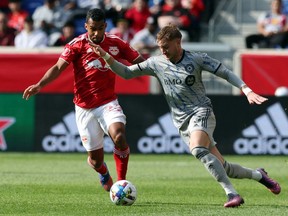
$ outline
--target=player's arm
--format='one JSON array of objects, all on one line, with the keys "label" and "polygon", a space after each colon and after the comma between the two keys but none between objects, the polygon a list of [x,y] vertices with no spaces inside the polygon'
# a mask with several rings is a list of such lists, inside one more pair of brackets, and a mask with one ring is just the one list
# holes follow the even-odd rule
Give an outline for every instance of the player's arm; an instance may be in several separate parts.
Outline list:
[{"label": "player's arm", "polygon": [[27,100],[32,96],[36,94],[45,86],[54,80],[60,75],[62,71],[66,69],[68,65],[68,63],[61,59],[59,59],[55,65],[54,65],[49,69],[48,70],[40,80],[39,82],[30,86],[26,88],[23,94],[23,99],[25,99]]},{"label": "player's arm", "polygon": [[139,55],[133,62],[133,64],[137,64],[142,62],[146,60],[145,57],[144,59],[142,55]]},{"label": "player's arm", "polygon": [[[147,75],[144,70],[140,70],[138,64],[130,65],[132,66],[127,66],[121,63],[116,60],[107,52],[102,49],[99,45],[91,44],[90,44],[92,48],[96,54],[103,58],[110,67],[111,70],[118,75],[125,79],[129,79],[140,76],[145,75]],[[135,60],[136,61],[138,58]]]},{"label": "player's arm", "polygon": [[230,70],[223,65],[221,64],[217,71],[216,70],[216,75],[222,78],[227,80],[230,83],[236,87],[240,88],[242,92],[246,95],[247,99],[250,104],[261,104],[266,101],[268,100],[268,99],[257,94],[250,89],[244,82],[244,81],[237,76]]}]

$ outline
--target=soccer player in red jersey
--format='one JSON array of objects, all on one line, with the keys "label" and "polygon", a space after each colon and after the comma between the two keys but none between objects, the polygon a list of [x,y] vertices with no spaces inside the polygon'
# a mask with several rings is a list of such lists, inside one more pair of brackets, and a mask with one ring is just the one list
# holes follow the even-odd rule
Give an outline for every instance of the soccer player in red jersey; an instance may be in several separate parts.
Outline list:
[{"label": "soccer player in red jersey", "polygon": [[81,137],[82,143],[88,153],[88,164],[99,173],[100,182],[105,190],[109,191],[113,183],[107,167],[104,161],[104,153],[103,146],[104,134],[109,135],[114,143],[114,159],[116,164],[117,180],[127,179],[126,178],[130,149],[126,141],[125,132],[126,117],[123,112],[118,102],[114,87],[115,85],[115,75],[109,68],[104,59],[98,56],[92,49],[89,43],[99,44],[107,52],[120,61],[125,60],[132,64],[142,62],[144,59],[137,51],[130,47],[128,43],[113,35],[106,33],[105,30],[107,25],[105,15],[102,10],[97,8],[87,11],[85,26],[87,32],[75,38],[66,45],[61,55],[56,64],[51,67],[40,80],[39,82],[26,88],[23,94],[23,98],[27,100],[33,95],[39,93],[42,88],[57,78],[68,66],[71,62],[73,64],[74,78],[74,100],[77,126]]}]

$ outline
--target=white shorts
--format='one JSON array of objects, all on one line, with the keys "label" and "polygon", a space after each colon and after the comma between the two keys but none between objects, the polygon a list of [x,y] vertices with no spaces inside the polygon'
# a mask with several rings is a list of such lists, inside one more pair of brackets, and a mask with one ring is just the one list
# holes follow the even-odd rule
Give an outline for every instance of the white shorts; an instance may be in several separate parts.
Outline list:
[{"label": "white shorts", "polygon": [[108,135],[108,130],[110,125],[116,122],[120,122],[126,125],[126,117],[117,99],[99,107],[92,109],[85,109],[75,105],[75,109],[76,123],[78,128],[82,143],[84,147],[87,151],[91,151],[103,148],[104,138],[104,134]]},{"label": "white shorts", "polygon": [[180,128],[180,134],[185,143],[189,146],[189,142],[190,134],[194,131],[198,131],[200,130],[206,132],[209,137],[210,141],[211,141],[210,146],[211,147],[216,145],[216,143],[213,137],[213,135],[216,125],[216,121],[215,116],[212,109],[210,108],[199,108],[195,114],[191,116],[190,120],[186,123]]}]

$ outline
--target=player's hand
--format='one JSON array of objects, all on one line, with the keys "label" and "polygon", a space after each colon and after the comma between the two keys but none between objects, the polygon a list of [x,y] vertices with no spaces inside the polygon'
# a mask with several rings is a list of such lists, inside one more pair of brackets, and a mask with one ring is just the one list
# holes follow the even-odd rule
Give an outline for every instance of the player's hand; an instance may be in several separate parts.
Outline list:
[{"label": "player's hand", "polygon": [[24,92],[22,97],[27,100],[32,96],[36,94],[40,91],[41,87],[36,84],[37,85],[32,85],[26,88]]},{"label": "player's hand", "polygon": [[259,105],[263,103],[269,99],[264,97],[263,97],[257,94],[252,91],[248,93],[247,96],[247,97],[249,104],[257,104]]},{"label": "player's hand", "polygon": [[107,51],[105,51],[98,45],[93,43],[89,43],[93,50],[97,55],[101,57],[105,56],[106,52]]}]

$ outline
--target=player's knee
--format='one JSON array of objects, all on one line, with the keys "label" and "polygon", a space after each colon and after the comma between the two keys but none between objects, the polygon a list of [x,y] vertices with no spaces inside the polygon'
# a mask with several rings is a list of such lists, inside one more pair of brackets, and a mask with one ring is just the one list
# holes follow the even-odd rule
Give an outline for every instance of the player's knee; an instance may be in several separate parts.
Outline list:
[{"label": "player's knee", "polygon": [[119,132],[113,136],[112,139],[115,145],[119,148],[123,148],[127,147],[125,135],[123,132]]},{"label": "player's knee", "polygon": [[204,157],[210,153],[208,149],[204,147],[195,147],[191,150],[191,154],[196,158],[201,161]]}]

